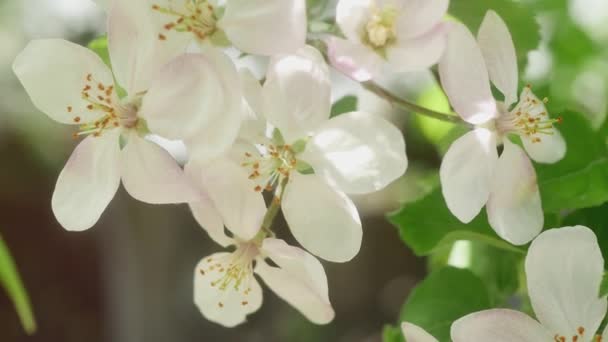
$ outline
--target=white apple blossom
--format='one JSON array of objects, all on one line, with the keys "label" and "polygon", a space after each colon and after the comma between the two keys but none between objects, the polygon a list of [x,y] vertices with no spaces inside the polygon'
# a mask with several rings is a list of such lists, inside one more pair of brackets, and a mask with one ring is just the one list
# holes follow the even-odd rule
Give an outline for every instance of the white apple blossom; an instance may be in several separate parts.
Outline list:
[{"label": "white apple blossom", "polygon": [[604,270],[604,261],[595,235],[588,227],[576,226],[548,230],[539,235],[531,244],[525,263],[528,291],[537,321],[524,314],[514,310],[500,309],[487,310],[470,314],[454,322],[451,329],[452,340],[456,342],[483,342],[487,341],[502,342],[520,341],[525,342],[550,341],[565,342],[575,341],[582,342],[600,341],[608,339],[608,330],[604,329],[601,336],[595,335],[606,313],[607,305],[606,297],[599,297],[599,290]]},{"label": "white apple blossom", "polygon": [[[146,17],[138,16],[142,9],[130,2],[115,2],[108,16],[109,47],[113,73],[95,53],[81,46],[62,40],[52,39],[32,41],[15,60],[13,69],[37,108],[58,122],[75,125],[78,129],[74,137],[87,136],[75,149],[58,178],[52,201],[53,213],[64,228],[76,231],[88,229],[95,224],[117,190],[121,180],[127,191],[136,199],[154,204],[191,202],[196,196],[178,164],[163,148],[144,138],[149,129],[168,138],[184,140],[198,146],[201,132],[208,130],[220,131],[209,140],[214,149],[227,148],[234,141],[241,120],[242,102],[238,88],[238,75],[228,57],[217,51],[208,50],[203,54],[188,54],[172,59],[174,53],[158,42]],[[118,93],[119,85],[125,88],[127,95],[121,98]]]},{"label": "white apple blossom", "polygon": [[[531,162],[522,148],[510,142],[508,136],[517,135],[521,137],[524,147],[531,158],[539,162],[550,163],[556,162],[564,156],[566,148],[563,138],[553,125],[556,121],[549,117],[543,101],[539,100],[532,92],[529,86],[524,87],[518,103],[513,106],[517,99],[518,71],[514,46],[509,32],[504,22],[494,11],[488,11],[479,30],[477,42],[465,26],[454,22],[448,36],[447,49],[439,64],[441,82],[455,111],[466,121],[476,126],[474,130],[466,134],[454,142],[446,154],[441,166],[440,173],[443,195],[450,210],[462,222],[469,223],[485,204],[490,224],[500,237],[514,244],[523,244],[528,242],[541,231],[543,224],[543,215],[535,172]],[[491,92],[490,81],[504,94],[505,102],[495,100]],[[499,159],[496,147],[498,142],[505,147]]]},{"label": "white apple blossom", "polygon": [[[362,237],[362,228],[357,210],[346,194],[364,194],[382,189],[403,174],[407,167],[403,135],[394,125],[382,118],[363,112],[351,112],[330,119],[330,85],[328,68],[319,52],[310,46],[301,49],[297,54],[278,56],[271,61],[263,88],[250,73],[242,72],[244,93],[252,110],[241,131],[240,138],[228,158],[246,171],[244,175],[251,191],[271,190],[278,184],[279,191],[288,182],[281,200],[283,213],[294,236],[303,247],[319,257],[336,262],[344,262],[353,258],[359,251]],[[275,130],[271,137],[266,135],[266,120]]]},{"label": "white apple blossom", "polygon": [[229,43],[244,52],[262,55],[273,55],[279,53],[286,53],[294,51],[305,44],[307,27],[306,10],[305,0],[227,0],[223,1],[211,0],[135,0],[147,2],[157,22],[158,40],[181,43],[184,47],[193,40],[202,44],[211,44],[222,45]]},{"label": "white apple blossom", "polygon": [[[300,248],[289,246],[282,240],[267,236],[268,232],[260,229],[266,210],[262,194],[252,191],[246,177],[232,177],[231,173],[244,173],[243,169],[230,161],[219,160],[209,163],[201,163],[191,160],[186,166],[186,173],[190,176],[199,192],[199,199],[189,204],[196,219],[215,241],[224,247],[231,246],[235,247],[235,251],[215,253],[202,259],[196,267],[194,274],[194,300],[203,315],[211,321],[230,327],[243,323],[248,315],[258,310],[262,303],[262,290],[254,274],[258,275],[275,293],[299,311],[311,321],[317,324],[328,324],[334,317],[334,312],[328,297],[327,279],[322,265],[317,259]],[[232,233],[231,238],[224,233],[224,226]],[[270,259],[276,266],[269,265],[265,259]]]},{"label": "white apple blossom", "polygon": [[328,52],[333,65],[346,74],[359,81],[366,81],[377,75],[387,63],[393,71],[401,72],[422,70],[436,64],[444,51],[446,40],[446,26],[442,21],[448,9],[449,0],[339,0],[336,12],[336,21],[346,39],[332,37],[328,39]]}]

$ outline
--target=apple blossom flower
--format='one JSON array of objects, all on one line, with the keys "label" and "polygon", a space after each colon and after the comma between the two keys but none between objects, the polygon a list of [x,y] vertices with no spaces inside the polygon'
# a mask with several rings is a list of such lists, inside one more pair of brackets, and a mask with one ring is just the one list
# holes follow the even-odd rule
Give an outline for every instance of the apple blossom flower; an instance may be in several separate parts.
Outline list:
[{"label": "apple blossom flower", "polygon": [[223,2],[215,0],[136,0],[148,2],[157,22],[158,39],[162,41],[177,42],[184,47],[194,40],[199,43],[221,45],[230,44],[244,52],[262,55],[273,55],[279,53],[286,53],[294,51],[305,44],[307,27],[306,10],[305,0],[227,0]]},{"label": "apple blossom flower", "polygon": [[497,342],[532,341],[600,341],[608,339],[608,330],[604,329],[602,336],[595,335],[606,313],[607,305],[607,298],[598,296],[604,270],[604,261],[595,234],[589,228],[581,226],[547,230],[539,235],[531,244],[525,262],[528,292],[537,321],[520,312],[507,309],[486,310],[470,314],[454,322],[451,328],[452,339],[456,342],[472,342],[493,341]]},{"label": "apple blossom flower", "polygon": [[[169,52],[158,42],[145,19],[136,15],[141,9],[129,2],[114,2],[108,18],[109,46],[113,73],[93,51],[67,41],[55,39],[33,40],[14,61],[13,69],[37,108],[56,121],[76,126],[78,130],[73,137],[87,137],[78,144],[58,178],[52,200],[53,212],[62,226],[69,230],[79,231],[87,229],[95,224],[116,192],[121,181],[129,194],[136,199],[152,204],[181,203],[191,201],[195,196],[182,170],[169,153],[159,146],[145,139],[149,129],[168,138],[198,143],[200,132],[215,130],[214,139],[207,137],[216,149],[220,146],[229,147],[234,140],[241,120],[242,101],[237,85],[230,84],[231,77],[238,83],[238,74],[228,57],[217,51],[208,50],[203,54],[187,54],[171,59],[173,52]],[[118,93],[119,86],[124,87],[127,95],[121,98]]]},{"label": "apple blossom flower", "polygon": [[[250,191],[260,192],[273,189],[276,185],[279,191],[287,183],[281,200],[283,213],[295,238],[305,249],[322,258],[336,262],[344,262],[353,258],[359,251],[362,237],[362,228],[357,210],[346,194],[362,194],[380,190],[402,175],[407,167],[403,135],[394,125],[382,118],[363,112],[351,112],[330,119],[330,85],[328,68],[319,52],[308,45],[296,54],[278,56],[271,61],[263,88],[249,72],[242,73],[243,91],[251,110],[244,123],[237,143],[227,158],[247,172],[242,175],[250,185]],[[266,134],[268,124],[274,128],[273,134]]]},{"label": "apple blossom flower", "polygon": [[332,37],[328,39],[328,53],[333,66],[358,81],[366,81],[377,75],[387,63],[391,70],[398,72],[417,71],[427,68],[437,63],[443,53],[446,42],[446,26],[442,21],[448,9],[449,0],[339,0],[336,12],[336,21],[346,39]]},{"label": "apple blossom flower", "polygon": [[[532,93],[530,86],[523,87],[518,104],[513,105],[517,99],[518,70],[514,46],[509,32],[504,22],[494,11],[488,11],[479,30],[477,42],[465,26],[454,22],[448,37],[447,49],[439,64],[441,82],[452,105],[462,119],[476,126],[474,130],[466,134],[454,142],[444,157],[440,170],[440,176],[444,198],[450,211],[461,221],[467,223],[473,219],[485,204],[490,224],[500,237],[514,244],[523,244],[528,242],[542,230],[543,216],[536,176],[533,166],[523,149],[509,141],[508,135],[519,135],[528,155],[537,162],[550,163],[558,161],[564,156],[566,148],[563,138],[553,125],[556,121],[549,117],[544,103]],[[491,92],[490,81],[504,94],[504,101],[495,100]],[[505,149],[498,158],[497,143],[502,143]]]},{"label": "apple blossom flower", "polygon": [[[244,169],[229,160],[202,163],[192,159],[185,167],[185,171],[192,180],[199,195],[198,200],[189,203],[195,218],[216,242],[224,247],[232,246],[236,249],[232,252],[219,252],[203,258],[196,267],[194,273],[194,300],[201,312],[207,319],[228,327],[232,327],[245,322],[247,315],[257,311],[262,303],[262,290],[254,274],[258,275],[275,293],[299,311],[311,321],[317,324],[325,324],[333,320],[335,314],[328,297],[328,287],[326,275],[322,265],[317,259],[300,248],[289,246],[282,240],[267,236],[267,232],[260,230],[266,210],[262,194],[252,191],[246,177],[232,177],[232,173],[245,173]],[[233,234],[229,237],[224,233],[224,226]],[[276,266],[268,265],[267,259],[271,260]]]}]

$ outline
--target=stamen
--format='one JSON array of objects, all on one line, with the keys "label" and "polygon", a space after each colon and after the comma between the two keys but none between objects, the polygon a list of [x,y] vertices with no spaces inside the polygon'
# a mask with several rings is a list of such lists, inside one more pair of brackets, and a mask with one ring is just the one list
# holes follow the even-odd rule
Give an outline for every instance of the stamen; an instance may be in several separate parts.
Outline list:
[{"label": "stamen", "polygon": [[[177,9],[170,3],[167,7],[163,7],[156,4],[152,5],[152,9],[167,16],[177,18],[163,25],[164,30],[168,31],[183,32],[190,32],[198,39],[202,41],[214,34],[217,30],[217,24],[218,19],[215,14],[213,6],[206,0],[192,0],[186,2],[182,9]],[[159,33],[157,38],[163,41],[168,39],[166,35]]]}]

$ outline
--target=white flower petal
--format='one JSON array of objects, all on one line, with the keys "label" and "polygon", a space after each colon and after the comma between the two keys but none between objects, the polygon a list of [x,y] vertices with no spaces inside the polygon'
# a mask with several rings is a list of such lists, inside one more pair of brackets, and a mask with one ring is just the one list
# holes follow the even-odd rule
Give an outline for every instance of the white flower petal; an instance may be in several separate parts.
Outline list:
[{"label": "white flower petal", "polygon": [[302,158],[312,165],[316,173],[326,178],[339,189],[347,193],[354,194],[368,193],[382,189],[390,183],[404,174],[408,163],[405,151],[405,143],[402,132],[391,123],[380,117],[362,112],[351,112],[335,117],[321,125],[309,141]]},{"label": "white flower petal", "polygon": [[268,238],[263,241],[261,252],[272,260],[279,267],[272,267],[263,262],[258,263],[255,270],[262,278],[268,287],[272,289],[276,294],[298,310],[312,322],[318,324],[326,324],[333,320],[335,314],[329,300],[327,278],[322,265],[316,258],[300,248],[289,246],[283,240]]},{"label": "white flower petal", "polygon": [[288,142],[304,137],[309,134],[323,122],[329,118],[331,107],[331,98],[330,94],[331,86],[328,67],[325,63],[320,53],[312,47],[307,46],[299,50],[297,54],[280,56],[273,59],[270,64],[263,89],[264,103],[264,113],[268,121],[279,129]]},{"label": "white flower petal", "polygon": [[532,142],[531,138],[527,136],[522,136],[523,145],[530,158],[539,163],[555,163],[562,159],[565,156],[567,148],[566,142],[560,132],[555,127],[553,130],[553,134],[547,135],[542,135],[540,138],[540,142]]},{"label": "white flower petal", "polygon": [[516,52],[512,38],[507,26],[502,19],[496,12],[489,10],[486,14],[479,30],[477,38],[479,45],[487,66],[489,75],[492,82],[505,96],[505,103],[508,108],[517,98],[518,74],[518,70]]},{"label": "white flower petal", "polygon": [[170,154],[163,148],[132,133],[128,138],[128,142],[121,152],[121,172],[123,184],[128,193],[134,198],[140,201],[153,204],[183,203],[196,201],[198,194],[193,185],[185,175],[180,167]]},{"label": "white flower petal", "polygon": [[521,245],[530,241],[542,230],[544,219],[539,191],[535,171],[528,157],[521,148],[505,139],[503,152],[499,159],[495,169],[494,177],[488,202],[486,206],[489,223],[500,237],[515,245]]},{"label": "white flower petal", "polygon": [[108,15],[108,46],[113,70],[118,83],[132,96],[139,92],[147,90],[154,76],[163,65],[179,54],[184,51],[189,41],[188,35],[172,35],[170,39],[160,40],[159,36],[161,25],[156,19],[152,6],[147,0],[131,0],[129,1],[112,1]]},{"label": "white flower petal", "polygon": [[336,10],[336,22],[347,39],[353,42],[360,42],[365,29],[365,26],[370,16],[372,8],[374,4],[374,0],[340,0],[337,5]]},{"label": "white flower petal", "polygon": [[239,238],[246,241],[250,240],[255,237],[261,227],[264,216],[266,212],[266,206],[262,194],[254,190],[256,185],[253,181],[249,179],[246,170],[238,164],[227,158],[219,158],[210,162],[196,166],[200,171],[203,186],[214,203],[215,206],[222,216],[226,227]]},{"label": "white flower petal", "polygon": [[[89,123],[104,115],[99,111],[92,111],[87,109],[89,102],[83,99],[83,88],[90,83],[94,86],[101,82],[104,86],[113,85],[113,79],[110,71],[96,54],[83,47],[64,40],[54,39],[32,40],[16,58],[13,65],[13,71],[19,79],[36,107],[54,120],[66,124]],[[86,81],[88,75],[95,79],[95,83]],[[74,120],[77,116],[80,120]]]},{"label": "white flower petal", "polygon": [[445,49],[447,40],[447,24],[439,24],[432,29],[421,36],[413,38],[407,38],[397,37],[396,44],[387,48],[387,59],[389,63],[395,71],[402,72],[418,71],[432,66],[438,62],[442,55]]},{"label": "white flower petal", "polygon": [[359,251],[362,239],[362,228],[357,209],[349,198],[342,193],[337,191],[326,183],[318,175],[308,175],[292,174],[291,178],[284,195],[282,206],[284,216],[296,240],[306,249],[315,255],[327,260],[335,262],[345,262],[351,260]]},{"label": "white flower petal", "polygon": [[192,183],[197,187],[199,196],[195,202],[190,202],[189,206],[195,219],[199,224],[209,235],[214,241],[224,247],[235,243],[233,239],[227,236],[224,229],[224,221],[205,189],[202,176],[203,172],[199,164],[191,162],[185,165],[184,172],[189,178]]},{"label": "white flower petal", "polygon": [[[246,271],[237,289],[235,289],[236,280],[223,278],[233,260],[232,253],[215,253],[201,260],[196,267],[194,273],[194,301],[204,317],[211,321],[227,327],[233,327],[245,322],[248,315],[258,310],[263,302],[262,290],[252,271]],[[223,280],[227,281],[226,287],[222,287]]]},{"label": "white flower petal", "polygon": [[243,112],[243,121],[238,136],[246,141],[255,142],[265,138],[266,130],[266,122],[263,115],[264,112],[263,103],[262,87],[259,81],[255,78],[250,70],[245,68],[238,71],[239,72],[243,94],[246,102],[245,109]]},{"label": "white flower petal", "polygon": [[120,184],[120,152],[118,136],[118,130],[111,130],[98,137],[90,136],[83,140],[75,149],[58,177],[52,200],[52,208],[56,218],[65,229],[72,231],[83,231],[93,226],[97,221],[115,194]]},{"label": "white flower petal", "polygon": [[451,327],[451,337],[454,342],[527,342],[553,341],[553,335],[540,324],[528,316],[520,312],[506,309],[493,309],[473,313],[463,317],[454,322]]},{"label": "white flower petal", "polygon": [[496,103],[491,93],[488,72],[483,57],[475,39],[470,32],[463,24],[452,22],[449,30],[446,50],[439,64],[439,72],[442,85],[455,111],[466,121],[473,124],[482,124],[497,116]]},{"label": "white flower petal", "polygon": [[201,131],[220,126],[217,133],[233,137],[240,127],[221,124],[221,117],[230,122],[241,119],[243,107],[238,74],[234,65],[226,55],[215,49],[205,49],[203,54],[183,54],[164,66],[154,79],[149,91],[144,97],[140,112],[147,122],[152,131],[170,139],[192,139],[200,136]]},{"label": "white flower petal", "polygon": [[226,2],[225,12],[218,25],[226,34],[235,47],[247,53],[262,55],[273,55],[293,52],[305,45],[307,28],[306,7],[305,0],[231,0]]},{"label": "white flower petal", "polygon": [[406,0],[404,3],[396,22],[397,39],[413,38],[422,35],[431,30],[441,21],[448,11],[449,0],[436,0],[432,1],[424,0]]},{"label": "white flower petal", "polygon": [[564,336],[569,340],[571,336],[577,335],[578,327],[584,327],[585,337],[580,340],[589,340],[597,330],[606,313],[607,303],[606,297],[599,299],[599,289],[604,270],[604,261],[595,235],[588,227],[576,226],[545,231],[534,240],[529,248],[525,263],[528,291],[535,313],[541,323],[553,334]]},{"label": "white flower petal", "polygon": [[407,342],[438,342],[438,340],[431,335],[420,327],[413,324],[404,321],[401,325],[402,334],[403,334]]},{"label": "white flower petal", "polygon": [[443,195],[450,210],[461,222],[468,223],[477,215],[488,199],[494,170],[498,157],[496,150],[496,136],[490,131],[483,128],[478,128],[461,137],[452,144],[443,159],[440,169],[440,177]]},{"label": "white flower petal", "polygon": [[98,6],[105,11],[107,11],[109,8],[109,3],[112,1],[110,0],[93,0],[97,5]]},{"label": "white flower petal", "polygon": [[359,82],[367,81],[379,74],[385,62],[382,57],[364,45],[347,40],[334,37],[326,38],[328,50],[328,57],[332,66],[347,76]]}]

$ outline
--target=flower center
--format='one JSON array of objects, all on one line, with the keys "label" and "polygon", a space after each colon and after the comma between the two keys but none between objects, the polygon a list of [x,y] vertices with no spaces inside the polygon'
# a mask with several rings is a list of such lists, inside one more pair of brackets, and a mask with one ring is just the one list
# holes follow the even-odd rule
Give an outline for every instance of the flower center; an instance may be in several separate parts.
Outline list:
[{"label": "flower center", "polygon": [[[562,335],[556,334],[554,336],[554,341],[557,342],[584,342],[583,337],[584,337],[585,329],[582,327],[578,327],[576,333],[571,337],[567,337]],[[590,342],[601,342],[602,340],[602,336],[598,335],[594,335],[596,336],[592,336],[592,338]]]},{"label": "flower center", "polygon": [[[242,306],[248,305],[247,297],[252,290],[250,286],[253,276],[253,260],[260,254],[256,243],[249,242],[238,245],[236,250],[231,254],[217,259],[209,258],[205,260],[206,265],[198,270],[203,277],[211,277],[210,285],[222,291],[233,291],[242,296],[241,301]],[[225,305],[220,300],[217,305],[221,308]]]},{"label": "flower center", "polygon": [[383,54],[383,49],[394,42],[396,38],[395,25],[395,20],[397,16],[397,10],[391,6],[385,6],[383,9],[375,8],[370,18],[365,26],[365,31],[363,39],[364,42],[378,52]]},{"label": "flower center", "polygon": [[561,118],[551,119],[548,115],[545,104],[548,100],[546,98],[541,101],[533,94],[529,85],[524,88],[521,95],[519,103],[509,112],[502,113],[497,120],[496,125],[497,129],[501,134],[512,133],[528,138],[534,143],[538,143],[542,141],[542,135],[554,135],[554,124],[563,122]]},{"label": "flower center", "polygon": [[[168,7],[164,7],[154,4],[152,9],[172,18],[173,19],[164,25],[165,31],[188,32],[192,33],[198,40],[204,40],[216,32],[217,28],[216,24],[218,19],[214,12],[213,6],[206,0],[186,0],[184,4],[178,8],[170,1]],[[167,36],[163,33],[159,33],[158,40],[166,40]]]},{"label": "flower center", "polygon": [[82,119],[77,113],[89,112],[95,114],[98,118],[91,122],[85,122],[79,125],[79,130],[73,134],[74,139],[84,135],[100,136],[105,131],[119,127],[128,128],[134,128],[137,123],[137,106],[131,103],[125,104],[121,104],[113,84],[105,84],[96,80],[93,74],[89,73],[83,77],[84,81],[84,85],[81,91],[81,97],[85,102],[84,108],[76,108],[71,105],[67,107],[67,113],[76,115],[72,118],[74,123],[81,123]]},{"label": "flower center", "polygon": [[261,152],[257,154],[245,152],[242,164],[241,165],[246,168],[249,173],[249,179],[256,181],[255,191],[260,192],[264,190],[270,191],[274,185],[280,183],[284,178],[289,177],[291,171],[295,169],[298,163],[297,157],[298,149],[286,144],[282,145],[268,144],[261,147]]}]

